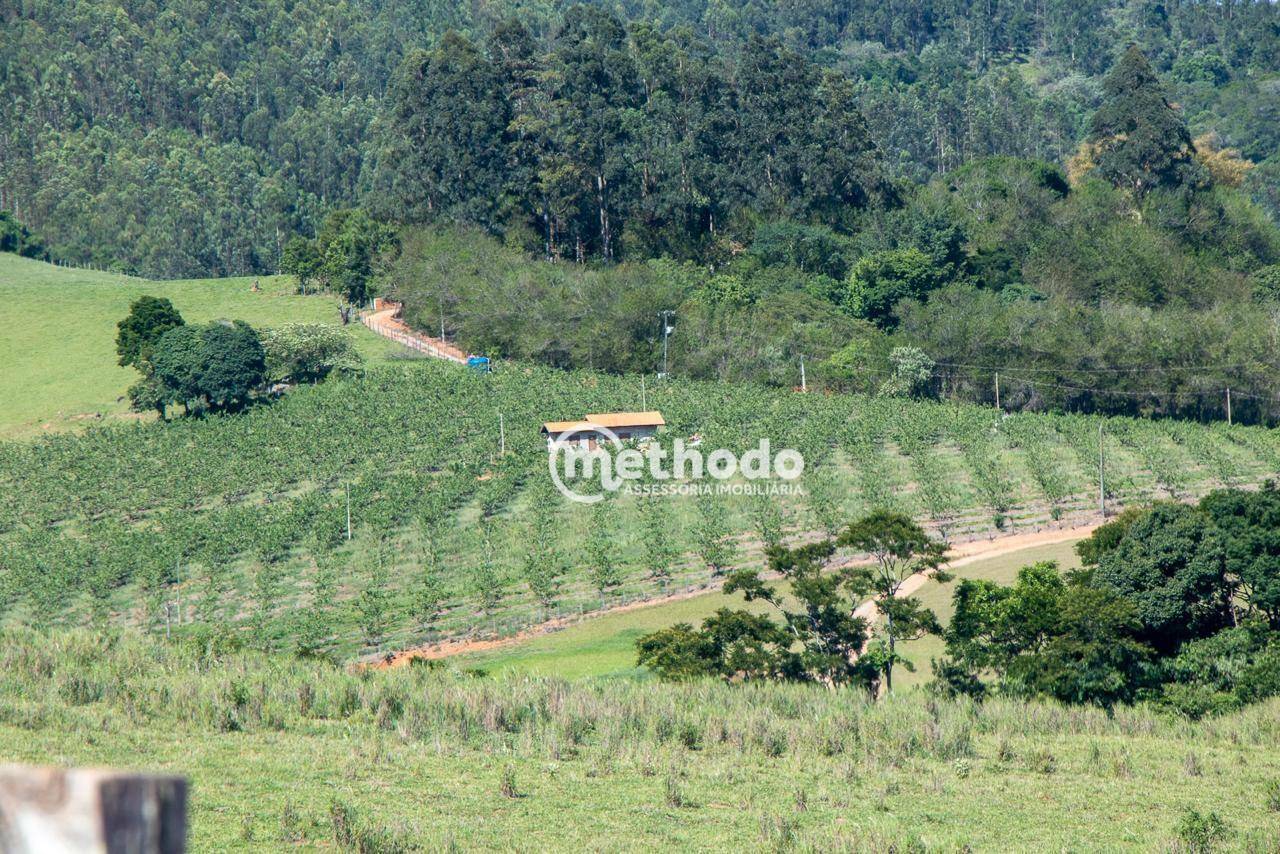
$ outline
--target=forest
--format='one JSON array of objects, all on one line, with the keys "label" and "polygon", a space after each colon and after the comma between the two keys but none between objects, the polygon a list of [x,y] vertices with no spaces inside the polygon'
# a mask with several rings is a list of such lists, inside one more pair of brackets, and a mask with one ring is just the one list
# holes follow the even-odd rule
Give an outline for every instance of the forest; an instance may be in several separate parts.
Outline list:
[{"label": "forest", "polygon": [[[611,204],[626,207],[628,194],[645,196],[643,217],[731,214],[765,182],[772,200],[794,213],[825,214],[808,195],[848,196],[856,187],[814,187],[792,199],[786,182],[821,172],[821,157],[801,149],[850,133],[849,159],[871,140],[888,175],[917,185],[990,154],[1063,161],[1074,152],[1102,95],[1101,78],[1129,42],[1138,44],[1168,83],[1195,136],[1211,132],[1257,166],[1245,179],[1253,197],[1276,209],[1280,92],[1271,78],[1280,55],[1275,6],[1262,2],[1150,4],[910,1],[890,8],[875,3],[607,4],[575,9],[555,3],[458,4],[259,0],[237,4],[26,0],[0,9],[0,93],[9,107],[0,118],[0,205],[43,237],[54,257],[154,277],[276,271],[289,236],[314,233],[328,209],[359,204],[401,214],[441,202],[396,184],[382,167],[390,151],[413,142],[401,135],[409,83],[434,61],[463,76],[470,61],[481,72],[450,92],[417,92],[418,99],[442,98],[480,120],[468,130],[478,138],[505,118],[521,120],[506,130],[522,140],[503,165],[528,176],[541,136],[557,137],[556,157],[540,166],[547,203],[570,204],[565,184],[592,198],[595,179],[607,179]],[[584,205],[580,236],[606,256],[627,230],[622,212],[613,212],[607,250],[592,205]],[[463,93],[487,86],[500,76],[513,112],[483,114],[493,100],[468,101]],[[440,191],[455,197],[481,193],[493,165],[476,161],[467,181]],[[728,168],[772,138],[778,174],[758,159],[739,175]],[[834,111],[809,141],[789,138],[796,124]],[[638,152],[628,141],[652,140],[652,124],[668,129],[661,146]],[[675,184],[665,179],[678,161],[691,167]],[[686,250],[659,244],[635,246],[637,252]],[[562,232],[567,252],[575,251],[572,224]],[[512,213],[469,210],[466,218]]]},{"label": "forest", "polygon": [[[1273,423],[1280,414],[1274,341],[1280,285],[1280,160],[1280,30],[1273,4],[944,4],[921,0],[891,11],[871,4],[727,7],[686,4],[493,5],[478,7],[305,1],[242,4],[26,3],[1,13],[0,86],[12,107],[0,121],[0,205],[25,244],[56,260],[156,277],[282,271],[357,303],[380,291],[400,298],[410,322],[492,356],[617,372],[654,372],[791,387],[808,380],[834,390],[878,393],[908,360],[919,376],[903,393],[1027,408]],[[663,348],[660,315],[675,329]]]}]

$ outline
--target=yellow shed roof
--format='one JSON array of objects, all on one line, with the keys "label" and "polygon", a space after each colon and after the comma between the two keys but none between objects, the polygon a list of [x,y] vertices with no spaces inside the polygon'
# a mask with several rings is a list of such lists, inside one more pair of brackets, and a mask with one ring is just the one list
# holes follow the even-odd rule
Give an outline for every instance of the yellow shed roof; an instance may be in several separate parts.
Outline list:
[{"label": "yellow shed roof", "polygon": [[548,433],[561,433],[571,431],[583,431],[598,427],[613,429],[633,427],[650,427],[666,426],[661,412],[655,411],[629,412],[587,414],[585,419],[577,421],[552,421],[543,424],[542,431]]},{"label": "yellow shed roof", "polygon": [[586,421],[600,426],[612,428],[651,426],[665,426],[665,421],[659,411],[646,411],[644,412],[625,412],[588,414],[585,419]]}]

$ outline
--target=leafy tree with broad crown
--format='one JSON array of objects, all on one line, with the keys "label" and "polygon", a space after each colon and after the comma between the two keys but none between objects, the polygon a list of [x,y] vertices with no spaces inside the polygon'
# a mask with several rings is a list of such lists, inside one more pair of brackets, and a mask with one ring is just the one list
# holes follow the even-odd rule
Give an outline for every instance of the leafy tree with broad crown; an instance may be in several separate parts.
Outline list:
[{"label": "leafy tree with broad crown", "polygon": [[306,295],[307,285],[320,274],[323,261],[315,242],[298,235],[289,241],[283,249],[279,272],[297,277],[300,292]]},{"label": "leafy tree with broad crown", "polygon": [[1156,505],[1148,514],[1133,522],[1115,548],[1100,556],[1096,573],[1098,584],[1132,600],[1142,627],[1140,638],[1162,653],[1172,653],[1184,642],[1211,634],[1232,623],[1235,586],[1228,574],[1226,547],[1209,514],[1197,508],[1172,503]]},{"label": "leafy tree with broad crown", "polygon": [[117,324],[116,350],[120,366],[132,366],[147,375],[151,353],[161,337],[169,330],[184,325],[185,321],[169,299],[143,295],[130,304],[129,314]]},{"label": "leafy tree with broad crown", "polygon": [[169,402],[197,402],[216,411],[232,409],[243,404],[263,383],[265,376],[265,355],[257,333],[247,323],[219,321],[204,325],[176,327],[165,333],[156,346],[152,358],[156,376],[167,390]]},{"label": "leafy tree with broad crown", "polygon": [[898,325],[894,310],[900,301],[907,299],[919,299],[946,283],[946,274],[932,262],[928,255],[916,248],[879,250],[861,258],[853,265],[847,281],[843,302],[845,309],[855,316],[866,319],[885,329],[891,329]]},{"label": "leafy tree with broad crown", "polygon": [[352,343],[351,337],[337,327],[314,323],[295,323],[263,330],[260,337],[264,352],[267,380],[275,382],[313,383],[324,379],[332,373],[349,373],[358,371],[364,362]]}]

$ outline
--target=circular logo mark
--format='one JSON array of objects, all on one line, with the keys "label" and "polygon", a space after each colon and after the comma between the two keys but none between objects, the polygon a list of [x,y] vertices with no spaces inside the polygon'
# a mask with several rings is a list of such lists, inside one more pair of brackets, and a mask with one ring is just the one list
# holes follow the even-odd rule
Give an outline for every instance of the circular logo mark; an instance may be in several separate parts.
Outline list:
[{"label": "circular logo mark", "polygon": [[[604,494],[581,494],[565,483],[562,474],[574,474],[581,468],[585,477],[593,477],[598,462],[601,468],[602,482],[607,476],[609,463],[600,459],[608,453],[603,449],[607,444],[619,449],[622,445],[621,440],[609,427],[585,422],[549,441],[548,465],[551,477],[558,491],[569,500],[580,503],[593,504],[603,500]],[[578,466],[570,468],[576,462]]]}]

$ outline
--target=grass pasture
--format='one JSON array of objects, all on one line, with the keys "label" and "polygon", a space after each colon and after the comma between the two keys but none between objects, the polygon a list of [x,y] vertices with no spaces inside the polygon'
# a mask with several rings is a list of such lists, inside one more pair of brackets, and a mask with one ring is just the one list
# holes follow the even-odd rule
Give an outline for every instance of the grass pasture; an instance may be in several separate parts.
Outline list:
[{"label": "grass pasture", "polygon": [[[0,336],[0,362],[6,367],[0,374],[0,438],[29,436],[42,431],[84,426],[101,418],[114,419],[129,416],[125,390],[137,379],[135,370],[118,366],[115,348],[116,323],[127,314],[129,303],[143,294],[169,298],[189,323],[223,318],[244,320],[257,327],[296,322],[338,323],[337,302],[332,296],[297,296],[289,277],[259,277],[261,292],[251,292],[254,277],[173,281],[151,281],[117,274],[56,266],[0,252],[0,301],[7,313],[4,336]],[[365,358],[376,361],[396,347],[360,326],[351,330]]]},{"label": "grass pasture", "polygon": [[572,681],[513,675],[479,678],[421,666],[359,672],[258,654],[203,655],[184,644],[168,645],[134,635],[8,631],[0,635],[0,754],[7,760],[154,769],[184,773],[192,780],[192,851],[349,850],[726,850],[839,851],[1180,850],[1179,830],[1190,809],[1216,812],[1228,827],[1219,849],[1272,852],[1280,841],[1280,817],[1272,793],[1280,774],[1280,706],[1275,699],[1227,717],[1192,724],[1142,707],[1106,711],[996,699],[977,706],[906,691],[873,705],[859,693],[804,686],[669,685],[633,679]]}]

